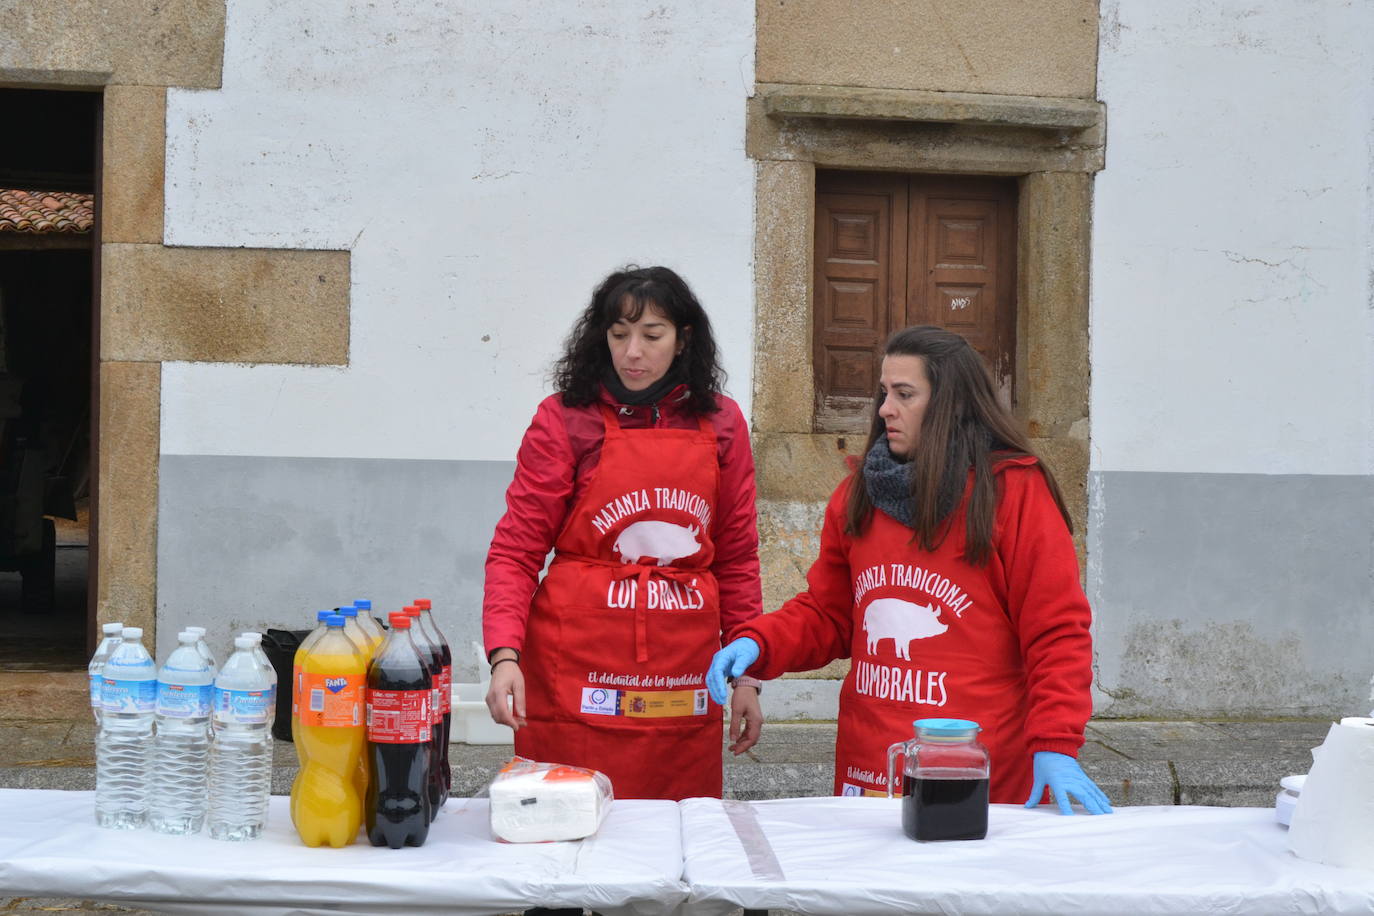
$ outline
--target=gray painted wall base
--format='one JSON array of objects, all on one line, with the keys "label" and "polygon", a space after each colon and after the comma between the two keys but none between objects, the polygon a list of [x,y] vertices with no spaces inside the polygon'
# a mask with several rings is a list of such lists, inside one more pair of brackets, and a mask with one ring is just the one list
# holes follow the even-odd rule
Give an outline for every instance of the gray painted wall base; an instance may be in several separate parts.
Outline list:
[{"label": "gray painted wall base", "polygon": [[1363,715],[1369,710],[1370,675],[1374,672],[1374,476],[1291,476],[1099,472],[1091,475],[1087,582],[1095,615],[1096,715],[1157,717]]},{"label": "gray painted wall base", "polygon": [[[1353,715],[1367,713],[1374,640],[1374,477],[1229,475],[1096,472],[1091,476],[1088,581],[1095,617],[1097,715],[1108,717],[1182,717]],[[478,668],[469,644],[479,640],[484,559],[513,469],[513,462],[369,460],[163,455],[160,467],[158,575],[158,655],[165,658],[182,626],[204,624],[217,654],[225,655],[231,635],[244,629],[309,628],[318,609],[369,596],[380,611],[398,608],[416,597],[429,597],[455,652],[455,680],[476,681]],[[834,718],[839,681],[778,680],[765,693],[765,713],[776,721]]]},{"label": "gray painted wall base", "polygon": [[842,681],[834,679],[786,678],[767,682],[761,700],[765,721],[778,722],[803,720],[816,721],[834,721],[838,713],[838,702]]},{"label": "gray painted wall base", "polygon": [[455,651],[455,680],[477,680],[476,664],[466,647],[480,639],[483,568],[493,529],[504,510],[504,493],[513,475],[514,462],[451,461],[163,455],[160,462],[158,556],[158,659],[175,647],[177,631],[188,625],[206,625],[211,646],[222,662],[232,644],[232,636],[245,629],[310,629],[317,610],[368,597],[378,612],[397,610],[418,596],[432,599],[436,618]]}]

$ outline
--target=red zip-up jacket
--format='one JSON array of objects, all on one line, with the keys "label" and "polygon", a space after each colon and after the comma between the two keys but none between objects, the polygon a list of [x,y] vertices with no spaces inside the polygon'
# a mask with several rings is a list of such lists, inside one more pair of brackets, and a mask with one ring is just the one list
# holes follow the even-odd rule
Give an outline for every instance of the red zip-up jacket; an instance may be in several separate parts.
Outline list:
[{"label": "red zip-up jacket", "polygon": [[[518,450],[515,476],[506,494],[507,512],[497,524],[485,565],[483,632],[487,652],[506,646],[523,652],[525,627],[538,577],[571,509],[599,461],[605,426],[598,404],[568,408],[557,393],[540,404]],[[707,416],[717,438],[720,481],[711,532],[716,552],[711,568],[719,587],[722,632],[728,636],[737,627],[761,614],[762,607],[755,500],[755,475],[748,426],[737,403],[722,394],[719,411]],[[631,406],[617,403],[603,386],[600,399],[617,411],[622,429],[697,428],[686,385],[679,385],[654,405]]]}]

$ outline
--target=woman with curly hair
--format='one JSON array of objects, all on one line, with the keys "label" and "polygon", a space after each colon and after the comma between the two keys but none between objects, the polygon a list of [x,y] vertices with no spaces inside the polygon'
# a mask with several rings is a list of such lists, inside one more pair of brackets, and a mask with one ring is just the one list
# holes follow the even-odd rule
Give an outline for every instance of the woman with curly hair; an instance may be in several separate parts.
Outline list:
[{"label": "woman with curly hair", "polygon": [[[666,266],[617,270],[600,284],[574,327],[554,371],[555,393],[541,403],[518,451],[516,472],[487,557],[483,625],[492,676],[487,702],[494,720],[515,728],[515,753],[534,759],[594,768],[610,775],[617,797],[673,799],[722,794],[721,706],[711,702],[701,674],[723,638],[761,613],[753,462],[747,425],[737,404],[721,392],[723,377],[709,320],[687,284]],[[757,680],[740,679],[730,700],[732,751],[740,754],[756,742],[761,724]],[[541,581],[538,577],[551,548],[555,554]]]}]

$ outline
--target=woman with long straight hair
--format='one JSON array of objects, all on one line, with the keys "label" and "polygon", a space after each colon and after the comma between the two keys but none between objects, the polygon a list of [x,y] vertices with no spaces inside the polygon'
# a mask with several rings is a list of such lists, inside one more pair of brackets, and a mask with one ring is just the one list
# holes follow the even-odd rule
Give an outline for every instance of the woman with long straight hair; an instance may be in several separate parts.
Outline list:
[{"label": "woman with long straight hair", "polygon": [[924,326],[899,331],[886,342],[876,407],[863,461],[835,491],[826,510],[819,557],[808,572],[808,588],[775,612],[744,625],[712,661],[707,684],[722,691],[727,676],[773,677],[850,656],[852,665],[841,692],[835,761],[835,794],[886,794],[886,748],[911,736],[911,720],[927,716],[976,720],[991,756],[990,801],[1039,804],[1047,789],[1066,814],[1073,796],[1094,814],[1111,811],[1107,799],[1075,761],[1091,711],[1090,609],[1081,588],[1069,517],[1057,483],[1013,417],[1000,405],[987,366],[963,337],[942,329]]},{"label": "woman with long straight hair", "polygon": [[[610,775],[617,797],[679,799],[691,796],[720,796],[722,789],[721,706],[710,703],[701,673],[722,642],[761,611],[753,462],[748,427],[737,404],[722,393],[723,374],[708,316],[685,281],[666,266],[617,270],[600,284],[577,320],[554,371],[555,393],[541,403],[520,447],[505,514],[495,530],[486,565],[483,628],[492,675],[487,702],[494,720],[515,728],[515,751],[532,759],[594,768]],[[731,748],[737,755],[755,744],[761,725],[757,679],[738,680],[731,704]],[[550,549],[554,558],[540,579]]]}]

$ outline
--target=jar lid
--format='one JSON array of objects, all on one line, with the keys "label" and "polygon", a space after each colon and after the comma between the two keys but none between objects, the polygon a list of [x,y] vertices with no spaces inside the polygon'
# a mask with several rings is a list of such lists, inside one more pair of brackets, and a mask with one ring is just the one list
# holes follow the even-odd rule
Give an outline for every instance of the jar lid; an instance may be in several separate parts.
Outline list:
[{"label": "jar lid", "polygon": [[923,734],[938,737],[971,737],[980,732],[981,728],[977,722],[969,720],[942,718],[929,718],[912,721],[913,727]]}]

